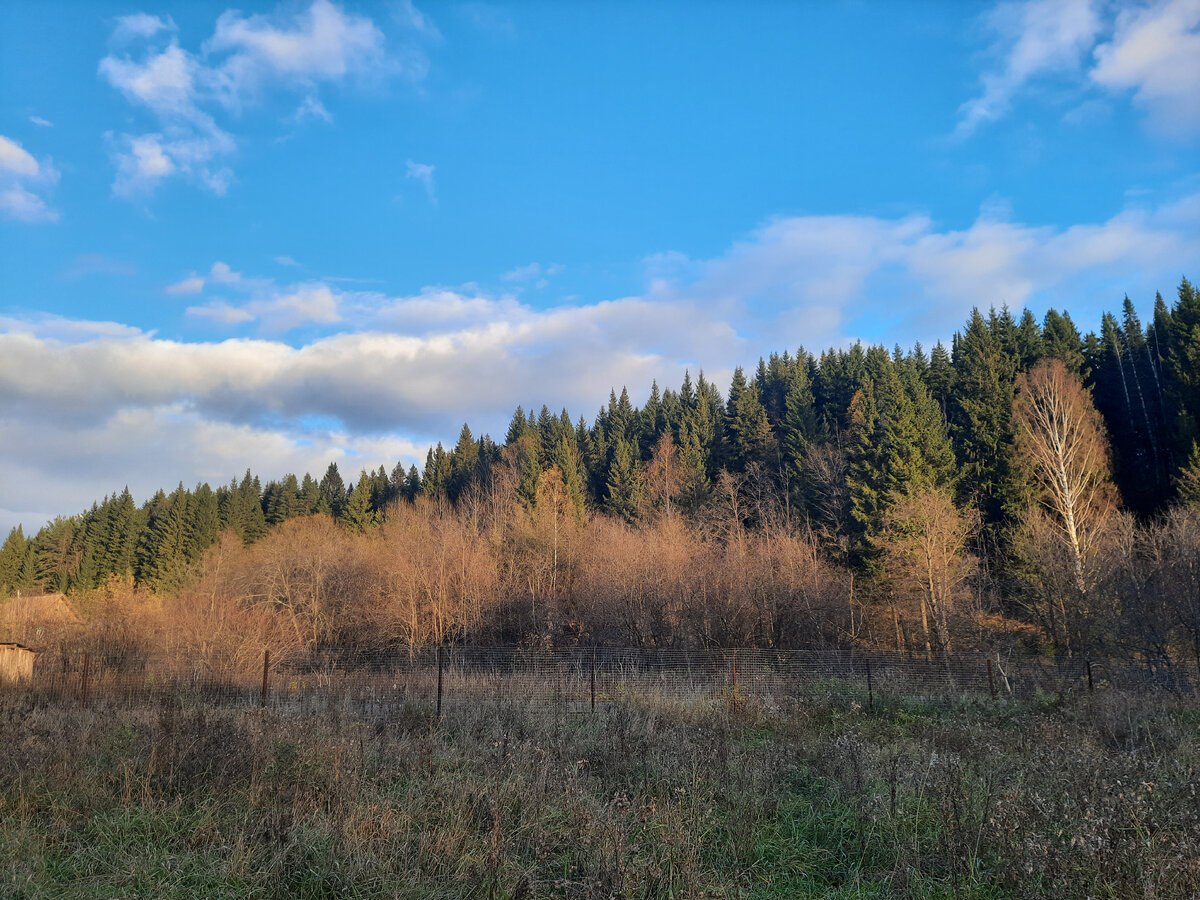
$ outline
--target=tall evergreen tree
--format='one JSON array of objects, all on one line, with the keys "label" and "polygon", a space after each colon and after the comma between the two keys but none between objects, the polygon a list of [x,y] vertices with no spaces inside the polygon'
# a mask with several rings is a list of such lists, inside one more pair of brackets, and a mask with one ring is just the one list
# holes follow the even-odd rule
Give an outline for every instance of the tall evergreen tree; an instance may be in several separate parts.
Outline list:
[{"label": "tall evergreen tree", "polygon": [[479,447],[474,438],[468,425],[464,423],[457,443],[452,453],[447,488],[447,494],[452,503],[456,501],[471,484],[477,473],[479,462]]},{"label": "tall evergreen tree", "polygon": [[959,496],[980,510],[984,535],[990,550],[997,547],[1016,513],[1020,490],[1013,472],[1013,433],[1011,417],[1017,371],[1015,360],[978,309],[974,309],[963,333],[956,337],[953,356],[955,375],[954,399],[950,411],[953,443],[960,467]]},{"label": "tall evergreen tree", "polygon": [[318,505],[318,511],[327,513],[336,517],[340,511],[345,499],[345,487],[343,479],[338,469],[336,462],[331,462],[319,484],[320,499]]},{"label": "tall evergreen tree", "polygon": [[620,440],[616,446],[607,484],[607,507],[611,513],[631,522],[636,518],[642,501],[643,485],[640,465],[634,445],[629,440]]},{"label": "tall evergreen tree", "polygon": [[7,596],[21,590],[27,590],[33,586],[34,574],[33,542],[25,538],[22,527],[18,524],[10,532],[0,550],[0,597]]},{"label": "tall evergreen tree", "polygon": [[732,472],[741,472],[753,464],[774,468],[777,452],[777,443],[759,395],[757,382],[747,382],[742,369],[738,367],[735,371],[726,405],[724,451],[723,463]]},{"label": "tall evergreen tree", "polygon": [[1089,375],[1084,370],[1083,342],[1077,329],[1067,312],[1060,314],[1053,308],[1046,312],[1043,323],[1043,352],[1045,356],[1056,358],[1062,361],[1068,370],[1086,380]]},{"label": "tall evergreen tree", "polygon": [[338,521],[353,531],[362,533],[376,526],[379,520],[376,512],[371,503],[372,483],[370,476],[363,469],[358,481],[347,493],[345,502],[338,517]]}]

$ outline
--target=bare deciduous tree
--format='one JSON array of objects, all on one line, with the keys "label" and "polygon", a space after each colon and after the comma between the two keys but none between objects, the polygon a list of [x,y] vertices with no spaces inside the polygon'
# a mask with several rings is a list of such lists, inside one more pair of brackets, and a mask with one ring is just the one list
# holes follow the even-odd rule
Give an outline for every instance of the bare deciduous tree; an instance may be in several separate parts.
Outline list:
[{"label": "bare deciduous tree", "polygon": [[950,621],[956,589],[976,568],[976,560],[965,551],[973,528],[973,522],[957,510],[949,491],[933,488],[897,497],[886,517],[886,555],[900,584],[916,589],[920,597],[920,612],[927,650],[931,652],[936,644],[948,654],[952,648]]},{"label": "bare deciduous tree", "polygon": [[1047,514],[1057,536],[1069,553],[1076,590],[1082,595],[1088,592],[1091,566],[1105,530],[1116,508],[1110,474],[1108,445],[1101,420],[1090,395],[1059,359],[1043,359],[1018,380],[1018,392],[1013,410],[1019,456],[1037,490],[1038,501]]}]

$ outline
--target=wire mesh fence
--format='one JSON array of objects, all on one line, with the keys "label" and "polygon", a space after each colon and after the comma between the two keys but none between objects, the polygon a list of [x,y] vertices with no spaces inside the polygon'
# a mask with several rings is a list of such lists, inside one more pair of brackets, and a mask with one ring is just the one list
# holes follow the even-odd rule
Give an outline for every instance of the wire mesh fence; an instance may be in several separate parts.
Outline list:
[{"label": "wire mesh fence", "polygon": [[1140,693],[1164,692],[1200,700],[1200,679],[1182,663],[1079,658],[1005,657],[995,654],[912,654],[883,651],[806,651],[597,648],[544,649],[449,646],[416,650],[405,648],[367,652],[351,648],[332,648],[272,658],[269,650],[259,659],[219,660],[198,652],[147,656],[102,652],[44,654],[33,667],[31,677],[0,682],[0,690],[21,695],[35,703],[134,706],[170,701],[263,706],[300,712],[339,709],[380,716],[415,707],[440,713],[448,704],[526,702],[579,712],[630,700],[678,700],[773,704],[819,692],[851,693],[864,703],[886,702],[889,698],[921,698],[945,702],[968,697],[1023,700],[1038,695],[1115,689]]}]

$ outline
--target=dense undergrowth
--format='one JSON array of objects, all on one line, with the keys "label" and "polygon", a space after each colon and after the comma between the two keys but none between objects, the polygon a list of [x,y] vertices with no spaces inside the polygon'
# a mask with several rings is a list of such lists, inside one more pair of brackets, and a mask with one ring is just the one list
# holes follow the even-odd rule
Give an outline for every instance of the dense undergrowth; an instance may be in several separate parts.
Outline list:
[{"label": "dense undergrowth", "polygon": [[897,701],[868,707],[862,697],[832,689],[782,705],[691,703],[623,704],[580,715],[522,703],[453,705],[439,724],[424,710],[369,722],[338,714],[300,719],[270,711],[172,705],[135,711],[36,707],[16,695],[0,700],[0,897],[126,898],[915,897],[1200,897],[1200,715],[1192,708],[1109,693],[1016,706],[974,702],[949,706]]}]

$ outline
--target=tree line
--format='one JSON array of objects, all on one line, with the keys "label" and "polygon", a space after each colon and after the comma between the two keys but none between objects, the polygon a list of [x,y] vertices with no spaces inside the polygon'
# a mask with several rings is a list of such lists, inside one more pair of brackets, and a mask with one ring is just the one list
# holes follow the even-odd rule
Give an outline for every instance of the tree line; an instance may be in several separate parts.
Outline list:
[{"label": "tree line", "polygon": [[1152,320],[1144,326],[1127,296],[1119,317],[1105,313],[1097,330],[1082,335],[1068,314],[975,310],[948,346],[865,347],[773,354],[749,373],[738,367],[725,394],[702,374],[662,391],[655,382],[640,409],[615,389],[593,419],[518,408],[501,443],[464,425],[455,445],[431,447],[424,465],[364,471],[348,486],[335,463],[319,478],[289,476],[264,484],[249,471],[227,485],[161,490],[139,507],[126,488],[76,516],[56,518],[31,538],[15,527],[0,549],[0,591],[96,592],[123,580],[132,589],[194,601],[201,589],[292,640],[310,646],[378,635],[410,645],[451,639],[797,646],[862,642],[942,653],[1003,640],[1061,653],[1117,651],[1168,658],[1189,647],[1200,663],[1200,611],[1194,562],[1200,551],[1200,295],[1185,277],[1171,306],[1156,295]]}]

